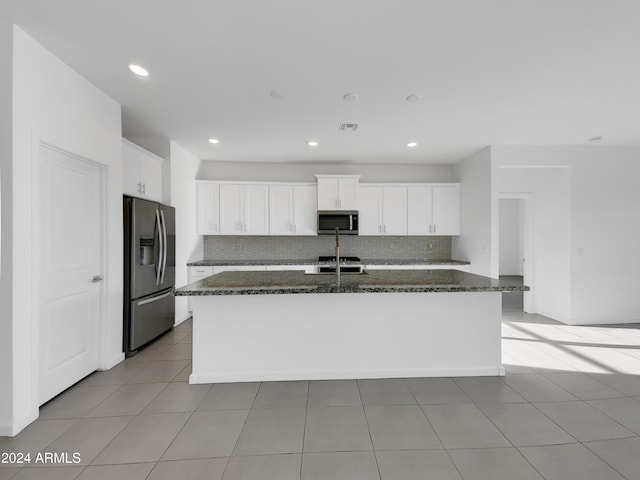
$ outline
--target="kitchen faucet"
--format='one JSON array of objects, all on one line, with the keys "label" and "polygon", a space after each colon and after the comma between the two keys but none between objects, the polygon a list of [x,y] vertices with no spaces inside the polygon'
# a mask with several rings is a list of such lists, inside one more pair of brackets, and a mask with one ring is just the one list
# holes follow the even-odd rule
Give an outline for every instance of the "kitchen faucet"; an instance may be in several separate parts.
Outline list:
[{"label": "kitchen faucet", "polygon": [[340,285],[340,269],[339,242],[339,229],[337,226],[335,229],[335,238],[336,240],[335,249],[336,269],[335,269],[337,277],[337,286],[339,289]]}]

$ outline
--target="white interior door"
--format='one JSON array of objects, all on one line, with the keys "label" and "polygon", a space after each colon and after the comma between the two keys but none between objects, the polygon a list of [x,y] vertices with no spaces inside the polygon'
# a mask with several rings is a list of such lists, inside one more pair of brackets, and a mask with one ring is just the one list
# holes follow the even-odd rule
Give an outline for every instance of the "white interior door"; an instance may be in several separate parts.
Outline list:
[{"label": "white interior door", "polygon": [[40,257],[40,274],[39,297],[40,302],[39,341],[39,403],[42,404],[98,368],[99,354],[99,333],[102,288],[101,283],[102,246],[101,237],[102,212],[101,199],[101,169],[97,166],[43,145],[40,149],[39,229]]}]

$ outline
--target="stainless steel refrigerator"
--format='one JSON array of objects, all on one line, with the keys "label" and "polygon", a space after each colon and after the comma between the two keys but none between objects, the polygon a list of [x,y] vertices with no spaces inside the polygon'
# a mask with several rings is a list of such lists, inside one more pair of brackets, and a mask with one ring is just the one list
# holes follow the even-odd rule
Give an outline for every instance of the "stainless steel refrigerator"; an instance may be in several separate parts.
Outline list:
[{"label": "stainless steel refrigerator", "polygon": [[175,302],[174,294],[175,272],[175,208],[158,203],[133,197],[124,196],[123,204],[124,224],[124,311],[123,350],[127,356],[135,355],[140,347],[172,328],[174,322]]}]

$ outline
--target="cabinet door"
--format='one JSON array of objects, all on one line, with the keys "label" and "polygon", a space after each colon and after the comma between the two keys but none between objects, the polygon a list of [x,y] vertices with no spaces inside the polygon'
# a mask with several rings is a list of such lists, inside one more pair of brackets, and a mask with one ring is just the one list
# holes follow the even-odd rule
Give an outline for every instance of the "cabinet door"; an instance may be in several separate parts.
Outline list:
[{"label": "cabinet door", "polygon": [[361,186],[359,196],[360,203],[359,216],[359,235],[382,235],[382,187],[374,186]]},{"label": "cabinet door", "polygon": [[317,187],[312,185],[293,186],[293,210],[294,220],[293,229],[295,235],[317,235],[317,213],[318,207],[317,203],[318,199]]},{"label": "cabinet door", "polygon": [[407,235],[407,188],[400,186],[385,186],[382,190],[382,235]]},{"label": "cabinet door", "polygon": [[220,233],[220,217],[219,206],[220,184],[207,184],[197,184],[197,233],[200,235],[214,235]]},{"label": "cabinet door", "polygon": [[409,186],[407,189],[407,227],[408,235],[431,235],[433,230],[432,211],[433,200],[432,199],[432,187],[426,186]]},{"label": "cabinet door", "polygon": [[244,233],[250,235],[269,235],[269,189],[267,185],[244,185]]},{"label": "cabinet door", "polygon": [[358,210],[358,185],[359,183],[357,178],[338,178],[338,209],[343,210]]},{"label": "cabinet door", "polygon": [[244,202],[243,200],[244,190],[242,185],[236,184],[220,184],[220,233],[227,235],[236,235],[243,234],[244,230],[244,218],[242,214]]},{"label": "cabinet door", "polygon": [[450,186],[433,186],[433,234],[438,235],[460,235],[460,198],[458,185]]},{"label": "cabinet door", "polygon": [[294,187],[290,186],[273,185],[269,187],[269,231],[271,235],[290,235],[294,234],[294,222],[293,218],[294,196]]},{"label": "cabinet door", "polygon": [[141,162],[136,150],[131,146],[123,141],[122,150],[122,162],[123,184],[123,194],[139,197],[142,197],[141,178]]},{"label": "cabinet door", "polygon": [[141,180],[143,188],[143,194],[146,199],[161,202],[163,201],[162,194],[162,159],[149,154],[149,155],[141,155]]},{"label": "cabinet door", "polygon": [[318,210],[338,210],[338,178],[318,178]]},{"label": "cabinet door", "polygon": [[303,271],[306,273],[314,273],[314,265],[267,265],[265,267],[266,271]]}]

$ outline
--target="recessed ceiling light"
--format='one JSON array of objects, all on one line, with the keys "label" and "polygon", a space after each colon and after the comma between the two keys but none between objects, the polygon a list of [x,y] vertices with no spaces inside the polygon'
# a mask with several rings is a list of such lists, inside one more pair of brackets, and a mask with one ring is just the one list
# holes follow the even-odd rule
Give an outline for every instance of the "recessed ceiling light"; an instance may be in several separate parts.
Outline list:
[{"label": "recessed ceiling light", "polygon": [[316,147],[320,144],[318,142],[314,140],[309,140],[311,141],[307,141],[307,145],[310,147]]},{"label": "recessed ceiling light", "polygon": [[277,100],[284,98],[284,93],[281,91],[277,90],[273,90],[270,92],[270,96],[274,99],[278,99]]},{"label": "recessed ceiling light", "polygon": [[133,73],[139,76],[146,77],[150,74],[149,73],[147,69],[139,65],[133,64],[129,64],[128,67]]},{"label": "recessed ceiling light", "polygon": [[408,144],[407,142],[407,147],[412,148],[417,147],[418,144],[415,142],[409,142]]},{"label": "recessed ceiling light", "polygon": [[343,97],[344,101],[353,102],[357,101],[359,97],[358,94],[352,93],[346,93]]},{"label": "recessed ceiling light", "polygon": [[602,140],[602,136],[595,136],[597,137],[593,137],[589,138],[590,143],[591,142],[600,141]]},{"label": "recessed ceiling light", "polygon": [[212,144],[219,144],[219,140],[215,138],[209,138],[208,141]]},{"label": "recessed ceiling light", "polygon": [[406,97],[406,101],[412,103],[414,103],[419,102],[422,96],[419,94],[411,94]]}]

